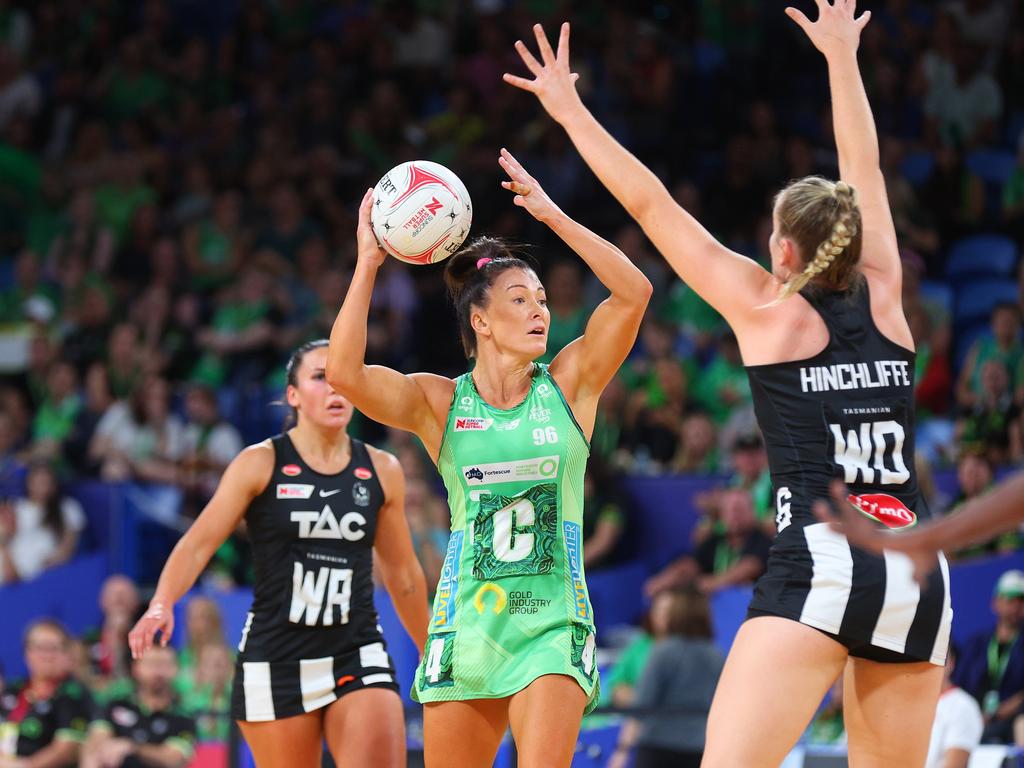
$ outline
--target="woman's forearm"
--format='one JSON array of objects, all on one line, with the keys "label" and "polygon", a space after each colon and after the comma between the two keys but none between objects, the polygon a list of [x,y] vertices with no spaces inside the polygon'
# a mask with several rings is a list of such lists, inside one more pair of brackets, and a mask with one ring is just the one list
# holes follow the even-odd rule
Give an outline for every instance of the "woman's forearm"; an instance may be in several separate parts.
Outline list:
[{"label": "woman's forearm", "polygon": [[879,147],[876,128],[868,99],[865,91],[856,56],[856,50],[845,50],[831,55],[827,58],[832,105],[833,125],[839,159],[840,171],[854,162],[859,166],[879,166]]},{"label": "woman's forearm", "polygon": [[331,331],[326,373],[328,382],[336,387],[351,383],[365,366],[365,357],[369,308],[378,267],[362,262],[358,262],[346,296]]}]

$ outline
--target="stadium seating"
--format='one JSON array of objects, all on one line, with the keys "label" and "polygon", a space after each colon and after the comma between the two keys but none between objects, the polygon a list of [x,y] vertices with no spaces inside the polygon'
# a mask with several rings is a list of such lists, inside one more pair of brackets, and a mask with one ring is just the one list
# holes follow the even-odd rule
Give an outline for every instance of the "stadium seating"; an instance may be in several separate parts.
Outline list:
[{"label": "stadium seating", "polygon": [[952,281],[957,281],[966,276],[980,276],[1005,277],[1011,275],[1016,263],[1017,249],[1013,240],[1005,236],[996,234],[982,234],[964,238],[954,243],[949,251],[945,275]]}]

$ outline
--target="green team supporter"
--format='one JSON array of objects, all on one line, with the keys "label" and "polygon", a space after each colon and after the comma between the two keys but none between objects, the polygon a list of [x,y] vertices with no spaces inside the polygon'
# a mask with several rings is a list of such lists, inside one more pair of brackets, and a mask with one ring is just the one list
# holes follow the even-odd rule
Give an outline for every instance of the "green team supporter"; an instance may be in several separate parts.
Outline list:
[{"label": "green team supporter", "polygon": [[426,650],[416,676],[412,697],[420,702],[507,697],[545,674],[566,674],[577,680],[589,697],[587,712],[596,705],[599,689],[592,608],[586,588],[582,557],[583,479],[590,447],[546,365],[537,363],[527,398],[509,411],[491,407],[479,396],[469,373],[458,377],[437,466],[447,487],[452,519],[452,531],[433,608]]}]

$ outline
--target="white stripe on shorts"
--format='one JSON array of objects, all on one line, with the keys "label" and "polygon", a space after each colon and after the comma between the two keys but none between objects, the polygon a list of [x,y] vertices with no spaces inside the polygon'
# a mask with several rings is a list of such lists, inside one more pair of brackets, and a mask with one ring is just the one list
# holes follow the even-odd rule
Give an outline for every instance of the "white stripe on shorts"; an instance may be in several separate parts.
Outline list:
[{"label": "white stripe on shorts", "polygon": [[363,685],[370,685],[378,683],[389,683],[394,681],[391,675],[387,673],[380,673],[378,674],[368,675],[361,678]]},{"label": "white stripe on shorts", "polygon": [[300,686],[304,711],[309,712],[322,707],[336,700],[334,672],[334,657],[300,660]]},{"label": "white stripe on shorts", "polygon": [[243,676],[243,687],[245,704],[246,721],[266,721],[275,719],[275,714],[272,694],[270,666],[269,662],[243,662],[242,666]]},{"label": "white stripe on shorts", "polygon": [[872,645],[899,653],[905,653],[907,638],[916,615],[920,600],[920,587],[914,579],[912,561],[906,554],[883,550],[886,578],[883,604],[874,629],[871,640]]},{"label": "white stripe on shorts", "polygon": [[361,646],[359,650],[361,667],[373,667],[386,668],[390,667],[389,658],[381,642]]},{"label": "white stripe on shorts", "polygon": [[849,544],[844,536],[831,530],[827,523],[819,523],[806,526],[803,530],[809,552],[813,561],[811,584],[801,613],[800,622],[831,633],[839,633],[849,599],[853,575],[853,560]]},{"label": "white stripe on shorts", "polygon": [[931,658],[932,664],[944,665],[947,658],[951,627],[954,613],[951,606],[950,581],[948,564],[943,553],[939,552],[938,557],[940,570],[942,574],[945,593],[942,612],[942,616]]}]

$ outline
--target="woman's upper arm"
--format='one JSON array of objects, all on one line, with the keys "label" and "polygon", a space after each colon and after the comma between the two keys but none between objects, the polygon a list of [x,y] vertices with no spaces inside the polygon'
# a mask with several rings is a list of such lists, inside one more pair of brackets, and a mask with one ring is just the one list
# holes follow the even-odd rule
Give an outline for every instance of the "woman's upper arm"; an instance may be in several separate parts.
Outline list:
[{"label": "woman's upper arm", "polygon": [[266,487],[272,476],[275,459],[275,452],[269,440],[246,448],[230,463],[224,472],[213,496],[186,534],[194,545],[202,549],[216,548],[233,532],[244,516],[250,504]]},{"label": "woman's upper arm", "polygon": [[772,301],[776,296],[777,285],[770,272],[754,261],[729,249],[717,241],[708,231],[677,203],[666,190],[657,195],[650,207],[641,214],[639,222],[652,243],[656,246],[682,280],[732,324],[753,312],[755,308]]},{"label": "woman's upper arm", "polygon": [[851,161],[840,161],[840,178],[856,191],[862,222],[862,249],[860,261],[861,269],[870,282],[873,290],[881,290],[890,301],[901,296],[902,269],[894,223],[889,205],[884,176],[876,164],[860,169]]},{"label": "woman's upper arm", "polygon": [[454,392],[454,381],[446,377],[425,373],[404,374],[388,367],[372,365],[364,367],[361,376],[349,386],[339,386],[333,383],[334,388],[348,398],[358,410],[371,419],[385,425],[410,432],[420,437],[430,454],[435,457],[440,444],[450,402]]}]

